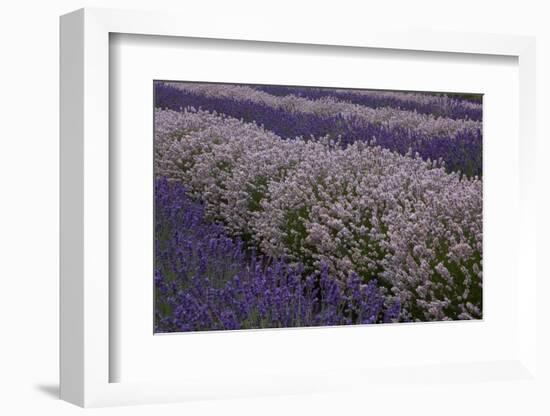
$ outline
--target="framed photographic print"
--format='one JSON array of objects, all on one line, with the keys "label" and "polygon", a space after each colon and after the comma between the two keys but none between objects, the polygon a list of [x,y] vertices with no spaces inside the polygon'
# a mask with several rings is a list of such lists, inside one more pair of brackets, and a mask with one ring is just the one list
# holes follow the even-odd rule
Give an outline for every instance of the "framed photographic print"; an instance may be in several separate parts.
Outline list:
[{"label": "framed photographic print", "polygon": [[506,35],[401,33],[372,30],[327,35],[320,27],[282,32],[274,26],[243,26],[237,35],[229,24],[206,25],[170,14],[84,9],[61,18],[61,397],[82,407],[269,395],[370,390],[382,406],[391,391],[416,402],[410,386],[428,392],[435,381],[442,387],[438,400],[445,402],[460,386],[497,398],[504,385],[511,390],[542,388],[537,372],[536,274],[533,258],[535,240],[531,181],[534,167],[534,39]]}]

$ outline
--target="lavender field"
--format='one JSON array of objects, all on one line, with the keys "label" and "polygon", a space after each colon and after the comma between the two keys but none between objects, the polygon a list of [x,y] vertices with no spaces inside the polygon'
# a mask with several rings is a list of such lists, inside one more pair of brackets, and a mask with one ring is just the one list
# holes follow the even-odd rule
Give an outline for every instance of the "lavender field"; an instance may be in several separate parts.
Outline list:
[{"label": "lavender field", "polygon": [[482,319],[482,113],[481,96],[297,87],[168,82],[156,81],[155,87],[155,332],[173,332]]}]

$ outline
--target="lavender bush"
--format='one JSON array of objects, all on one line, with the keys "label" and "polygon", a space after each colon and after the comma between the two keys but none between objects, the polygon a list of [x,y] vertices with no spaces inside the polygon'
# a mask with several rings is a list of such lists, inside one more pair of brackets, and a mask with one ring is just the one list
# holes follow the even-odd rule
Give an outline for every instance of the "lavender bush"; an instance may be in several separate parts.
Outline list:
[{"label": "lavender bush", "polygon": [[399,300],[387,300],[377,286],[375,278],[365,285],[357,275],[352,275],[345,283],[330,277],[327,267],[323,267],[320,273],[306,275],[301,265],[290,266],[282,259],[274,260],[246,250],[242,242],[228,237],[221,226],[206,221],[202,205],[191,199],[183,186],[177,182],[168,182],[164,177],[155,182],[155,332],[166,332],[332,325],[361,324],[398,321],[400,312]]}]

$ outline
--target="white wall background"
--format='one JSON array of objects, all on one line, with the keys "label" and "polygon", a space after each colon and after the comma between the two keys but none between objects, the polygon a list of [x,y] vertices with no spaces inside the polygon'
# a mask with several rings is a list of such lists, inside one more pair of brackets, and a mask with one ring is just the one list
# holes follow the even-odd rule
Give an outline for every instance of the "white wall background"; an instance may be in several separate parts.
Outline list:
[{"label": "white wall background", "polygon": [[[58,63],[58,16],[83,6],[188,11],[190,19],[200,16],[246,14],[255,19],[272,19],[279,22],[283,31],[286,25],[302,24],[310,18],[326,22],[327,31],[337,30],[344,25],[368,25],[374,21],[387,21],[391,25],[449,30],[537,35],[538,54],[539,206],[539,270],[550,277],[549,268],[544,262],[549,249],[548,241],[550,202],[550,180],[547,156],[550,151],[550,128],[546,120],[550,112],[550,39],[549,12],[545,10],[545,1],[528,0],[506,1],[455,0],[349,1],[273,1],[269,2],[237,0],[226,1],[144,0],[108,0],[68,1],[11,0],[3,3],[0,13],[0,37],[2,56],[0,66],[0,179],[2,194],[0,206],[0,320],[2,329],[0,347],[0,415],[49,414],[64,415],[80,413],[81,409],[57,400],[58,370]],[[332,395],[189,403],[185,404],[92,410],[98,415],[148,414],[159,411],[164,414],[211,415],[345,414],[369,412],[368,391],[361,398],[340,393]],[[504,395],[501,402],[487,403],[474,394],[469,398],[459,398],[442,412],[446,414],[478,414],[482,410],[495,414],[542,414],[543,409],[536,409],[533,403],[521,403],[511,395]],[[426,412],[437,411],[426,397]],[[391,402],[386,413],[391,414]]]}]

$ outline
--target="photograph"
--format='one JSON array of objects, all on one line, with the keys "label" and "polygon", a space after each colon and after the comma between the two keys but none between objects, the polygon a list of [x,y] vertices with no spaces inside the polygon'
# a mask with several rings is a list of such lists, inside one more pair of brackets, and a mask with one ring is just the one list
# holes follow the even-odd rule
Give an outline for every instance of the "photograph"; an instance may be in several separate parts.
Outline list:
[{"label": "photograph", "polygon": [[154,80],[154,333],[158,333],[471,320],[483,319],[483,231],[482,94],[398,91],[300,86],[235,84]]}]

